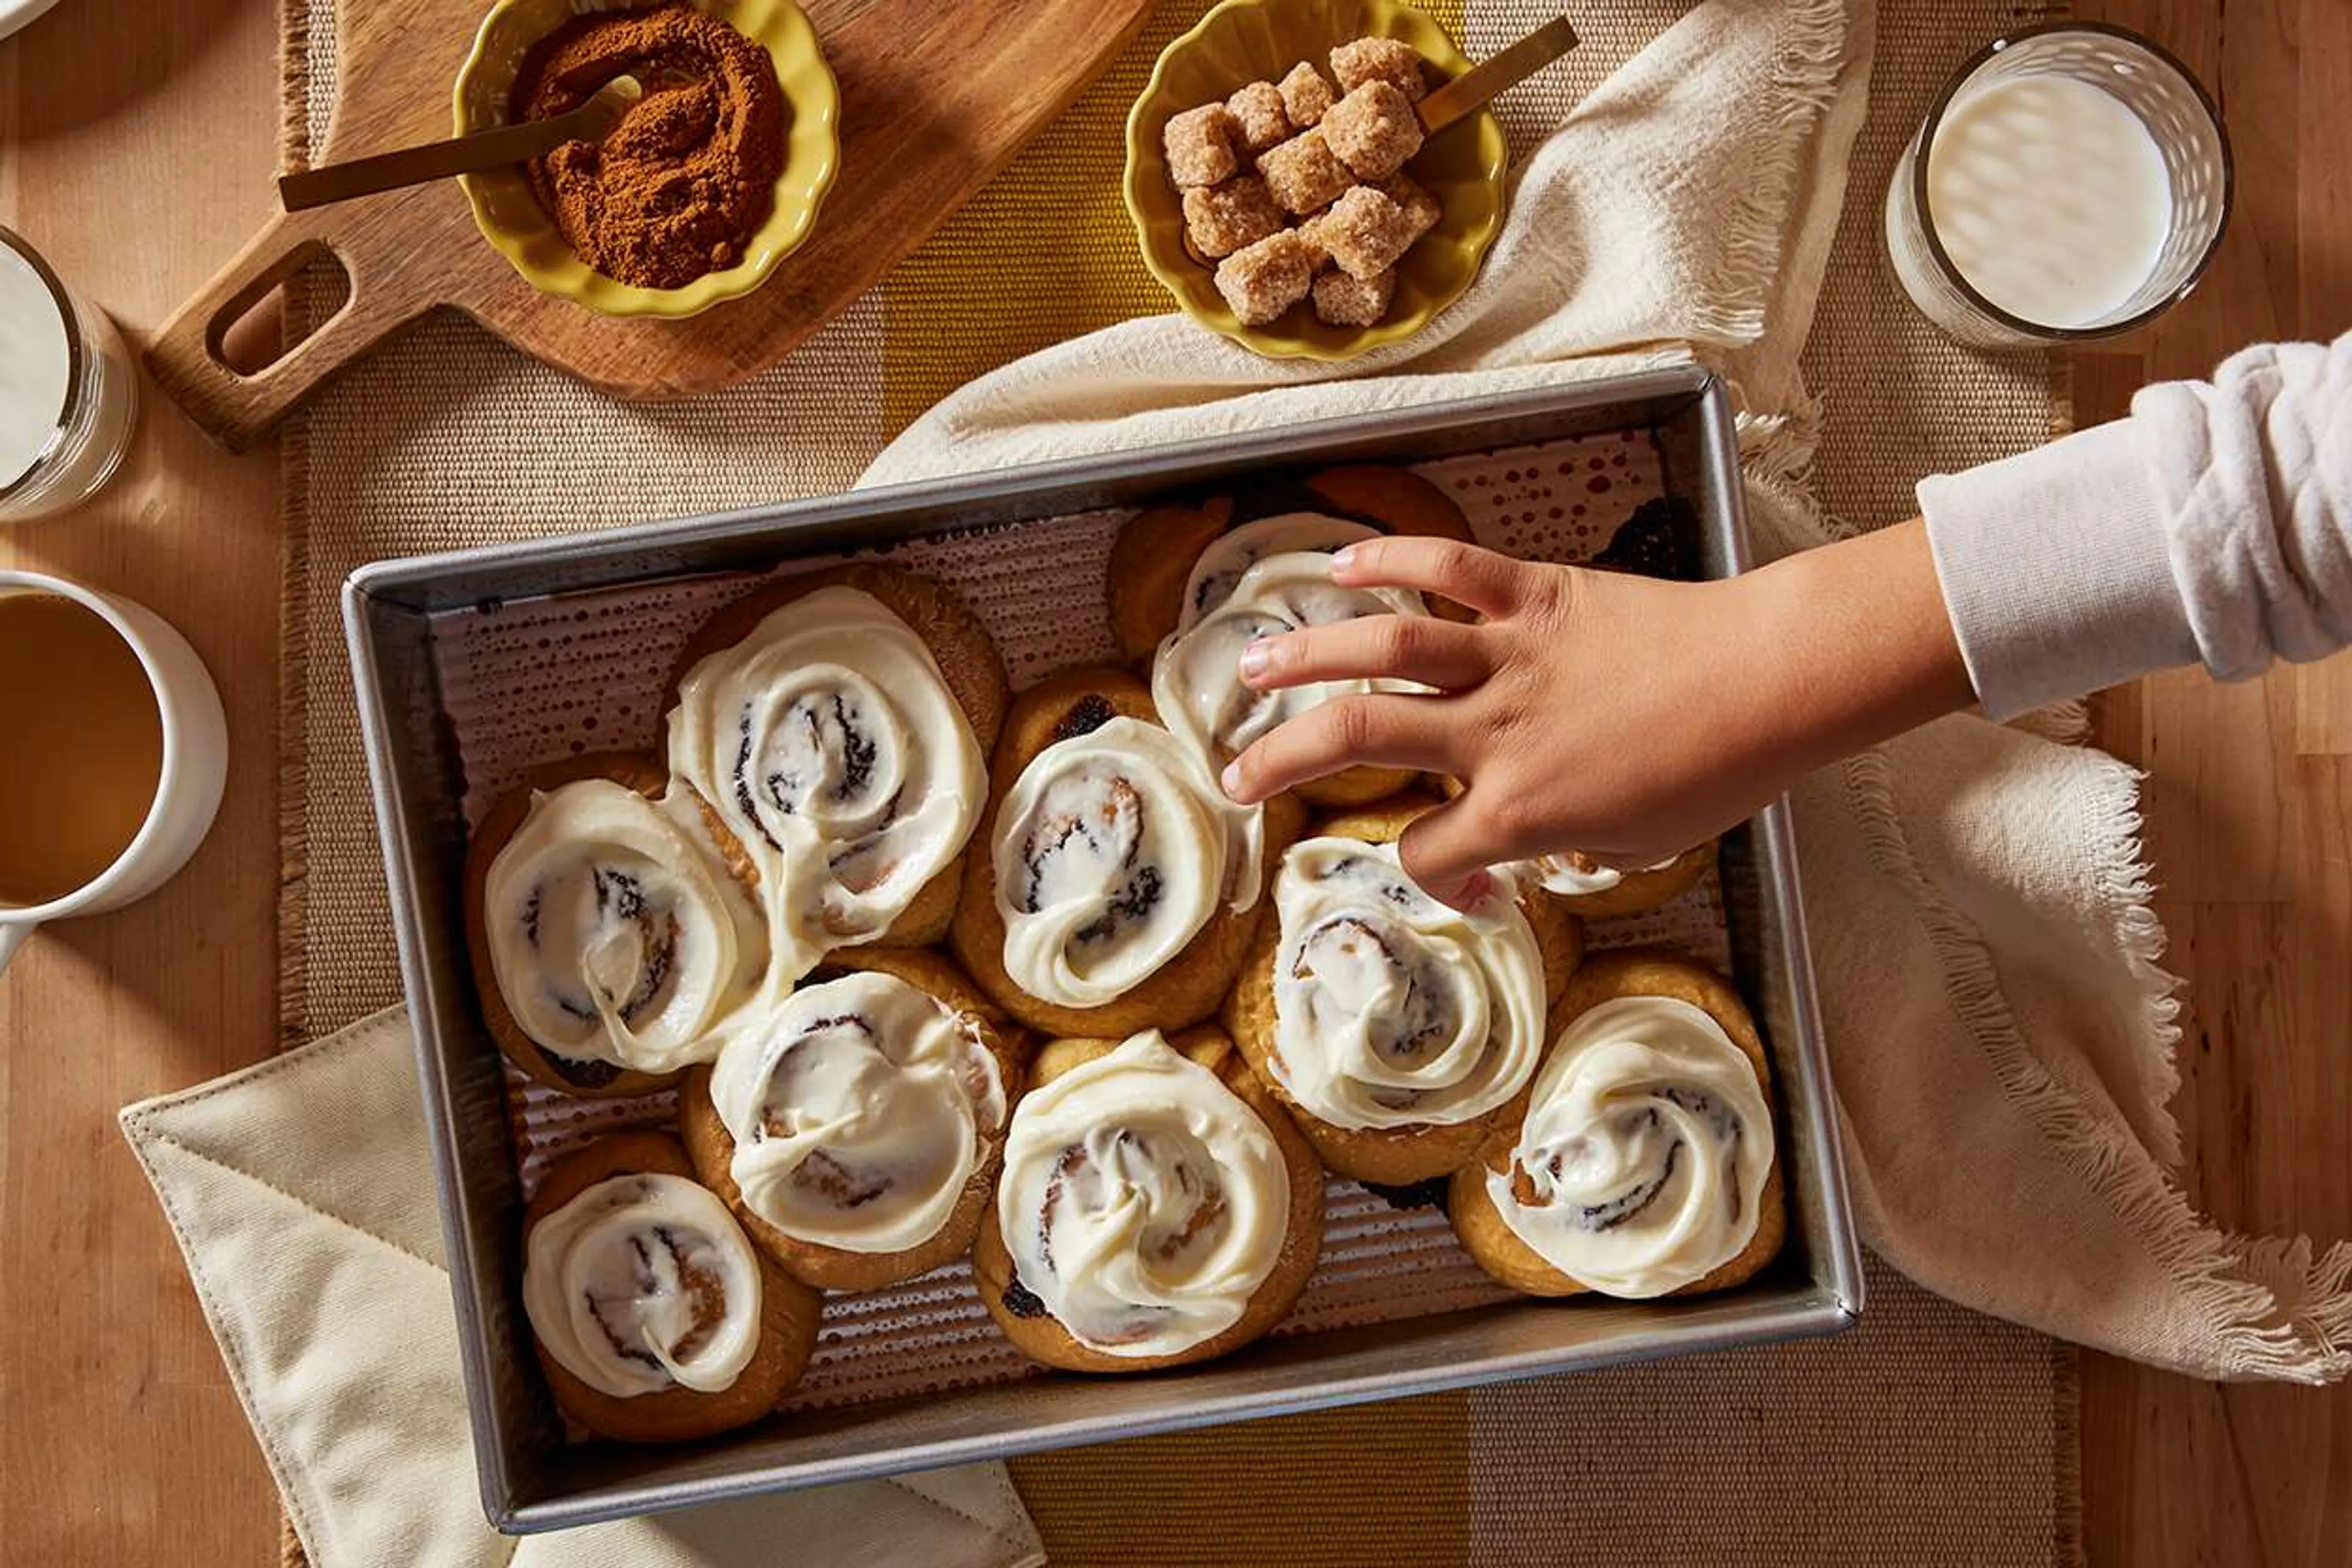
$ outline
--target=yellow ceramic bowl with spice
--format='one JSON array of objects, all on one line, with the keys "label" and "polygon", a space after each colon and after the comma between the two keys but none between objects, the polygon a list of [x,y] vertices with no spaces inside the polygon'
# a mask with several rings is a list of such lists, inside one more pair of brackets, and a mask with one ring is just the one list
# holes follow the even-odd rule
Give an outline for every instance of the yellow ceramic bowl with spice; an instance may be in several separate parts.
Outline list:
[{"label": "yellow ceramic bowl with spice", "polygon": [[[838,89],[812,26],[793,0],[692,0],[695,8],[725,21],[768,53],[774,64],[788,114],[785,152],[770,216],[750,239],[739,262],[676,288],[640,288],[598,273],[580,258],[542,209],[520,165],[459,178],[484,236],[534,288],[608,315],[684,318],[756,289],[812,233],[819,207],[835,179],[840,160]],[[648,0],[499,0],[486,16],[454,89],[455,125],[460,134],[508,122],[510,100],[526,54],[535,44],[580,15],[645,9]]]},{"label": "yellow ceramic bowl with spice", "polygon": [[1213,264],[1196,260],[1187,248],[1181,197],[1169,175],[1162,138],[1169,120],[1186,110],[1221,100],[1254,80],[1277,81],[1302,59],[1330,79],[1328,56],[1332,47],[1367,35],[1402,40],[1445,78],[1460,75],[1471,63],[1438,22],[1404,0],[1225,0],[1164,50],[1129,119],[1124,194],[1147,267],[1192,319],[1269,357],[1339,361],[1411,337],[1468,289],[1501,226],[1506,207],[1508,151],[1493,114],[1482,110],[1429,138],[1405,171],[1441,203],[1442,216],[1399,263],[1395,291],[1386,317],[1366,328],[1326,324],[1303,302],[1266,326],[1244,326],[1215,287]]}]

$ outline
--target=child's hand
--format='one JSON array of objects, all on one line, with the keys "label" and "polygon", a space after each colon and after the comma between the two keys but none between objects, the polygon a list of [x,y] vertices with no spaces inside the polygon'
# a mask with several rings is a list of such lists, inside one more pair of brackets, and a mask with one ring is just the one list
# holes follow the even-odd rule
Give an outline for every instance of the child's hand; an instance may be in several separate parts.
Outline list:
[{"label": "child's hand", "polygon": [[1399,845],[1406,870],[1440,899],[1466,905],[1485,892],[1483,868],[1546,852],[1579,850],[1613,865],[1650,865],[1740,822],[1812,767],[1973,700],[1916,522],[1799,556],[1740,578],[1693,584],[1515,560],[1457,542],[1404,536],[1363,542],[1334,557],[1333,579],[1349,586],[1400,586],[1449,598],[1482,614],[1479,625],[1382,615],[1260,640],[1243,654],[1241,676],[1253,688],[1273,689],[1338,679],[1393,678],[1433,687],[1435,693],[1344,696],[1268,733],[1233,762],[1223,776],[1228,794],[1247,804],[1359,763],[1453,774],[1466,793],[1416,820]]}]

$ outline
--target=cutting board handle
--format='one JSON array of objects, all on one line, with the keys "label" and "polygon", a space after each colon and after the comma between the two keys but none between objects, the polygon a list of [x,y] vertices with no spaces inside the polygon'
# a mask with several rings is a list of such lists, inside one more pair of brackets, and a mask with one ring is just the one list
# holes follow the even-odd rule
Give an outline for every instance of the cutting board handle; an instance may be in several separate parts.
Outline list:
[{"label": "cutting board handle", "polygon": [[[370,264],[379,259],[338,240],[334,226],[346,215],[331,207],[274,218],[229,265],[157,331],[145,348],[146,363],[161,386],[197,425],[232,451],[242,450],[264,437],[283,416],[341,368],[430,306],[432,295],[412,269]],[[347,276],[349,296],[327,320],[267,365],[247,372],[237,370],[223,353],[227,331],[274,289],[321,256],[332,258]]]}]

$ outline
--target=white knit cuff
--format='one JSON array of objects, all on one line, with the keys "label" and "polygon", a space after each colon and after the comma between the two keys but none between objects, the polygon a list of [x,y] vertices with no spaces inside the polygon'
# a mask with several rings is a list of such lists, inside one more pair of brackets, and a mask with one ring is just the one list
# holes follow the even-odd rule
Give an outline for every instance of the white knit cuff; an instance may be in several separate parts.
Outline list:
[{"label": "white knit cuff", "polygon": [[2052,701],[2076,697],[2158,668],[2196,662],[2199,651],[2170,564],[2163,521],[2147,480],[2135,422],[2126,420],[2083,431],[2032,451],[1959,474],[1930,477],[1916,488],[1942,591],[1972,683],[1989,717],[2000,721]]}]

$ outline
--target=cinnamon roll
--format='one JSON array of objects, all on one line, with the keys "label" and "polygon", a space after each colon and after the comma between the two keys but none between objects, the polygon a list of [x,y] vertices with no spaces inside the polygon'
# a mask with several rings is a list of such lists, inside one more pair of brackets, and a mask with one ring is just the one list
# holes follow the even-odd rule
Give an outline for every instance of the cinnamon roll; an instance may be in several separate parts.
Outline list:
[{"label": "cinnamon roll", "polygon": [[1718,843],[1710,840],[1645,868],[1622,868],[1602,865],[1591,857],[1572,850],[1545,855],[1514,868],[1524,877],[1530,877],[1548,894],[1567,908],[1588,919],[1644,912],[1672,900],[1700,882],[1716,862]]},{"label": "cinnamon roll", "polygon": [[1488,900],[1465,914],[1428,897],[1400,868],[1394,839],[1432,801],[1412,797],[1334,821],[1290,848],[1275,880],[1275,910],[1223,1013],[1227,1028],[1260,1078],[1290,1107],[1328,1168],[1360,1180],[1398,1187],[1449,1173],[1474,1156],[1496,1114],[1528,1084],[1543,1049],[1548,1000],[1563,985],[1581,950],[1578,922],[1550,900],[1523,895],[1506,873]]},{"label": "cinnamon roll", "polygon": [[960,879],[960,860],[983,802],[985,749],[994,743],[1007,695],[1002,662],[981,624],[955,595],[936,582],[863,564],[789,580],[728,607],[688,643],[668,719],[669,764],[698,793],[738,875],[757,891],[772,935],[772,988],[787,985],[835,948],[880,942],[919,946],[942,935]]},{"label": "cinnamon roll", "polygon": [[1018,699],[998,751],[979,852],[971,856],[952,932],[956,951],[978,984],[1007,1011],[1037,1028],[1064,1034],[1180,1026],[1209,1016],[1230,987],[1261,917],[1265,871],[1297,830],[1296,807],[1250,808],[1234,805],[1194,756],[1150,718],[1153,710],[1140,684],[1123,671],[1079,669],[1051,678]]},{"label": "cinnamon roll", "polygon": [[1450,1211],[1457,1235],[1476,1261],[1502,1284],[1528,1294],[1559,1297],[1591,1290],[1633,1300],[1723,1289],[1748,1279],[1779,1250],[1786,1226],[1763,1045],[1736,992],[1715,973],[1670,952],[1633,949],[1596,956],[1573,977],[1555,1014],[1563,1021],[1525,1102],[1496,1126],[1475,1161],[1454,1173]]},{"label": "cinnamon roll", "polygon": [[564,1413],[600,1436],[626,1441],[660,1442],[698,1437],[743,1426],[772,1410],[800,1377],[815,1342],[821,1298],[761,1260],[719,1197],[696,1182],[685,1151],[667,1134],[624,1133],[592,1142],[551,1170],[525,1215],[523,1302],[542,1366]]},{"label": "cinnamon roll", "polygon": [[825,1289],[872,1289],[926,1273],[968,1251],[993,1185],[1011,1105],[1023,1083],[1023,1037],[946,959],[926,951],[849,949],[753,1027],[733,1031],[714,1066],[693,1071],[681,1096],[681,1130],[701,1180],[726,1201],[754,1242],[793,1277]]},{"label": "cinnamon roll", "polygon": [[720,862],[691,799],[644,757],[596,753],[541,770],[491,809],[472,836],[466,876],[466,921],[469,952],[486,1024],[503,1052],[529,1075],[568,1094],[630,1096],[664,1086],[686,1067],[716,1053],[715,1033],[753,992],[768,961],[767,938],[755,908]]},{"label": "cinnamon roll", "polygon": [[1323,1174],[1311,1149],[1215,1029],[1202,1026],[1167,1039],[1155,1029],[1125,1040],[1059,1040],[1037,1062],[1036,1084],[1015,1109],[996,1203],[984,1219],[973,1259],[982,1299],[1008,1337],[1031,1358],[1072,1371],[1133,1372],[1192,1363],[1230,1352],[1265,1333],[1290,1309],[1311,1273],[1321,1240]]},{"label": "cinnamon roll", "polygon": [[[1297,482],[1257,485],[1240,507],[1233,497],[1212,496],[1194,505],[1177,501],[1144,510],[1129,520],[1114,543],[1108,572],[1110,622],[1124,658],[1140,667],[1150,661],[1165,637],[1176,630],[1189,603],[1196,616],[1214,606],[1192,602],[1201,584],[1198,563],[1217,539],[1252,519],[1306,512],[1381,533],[1425,535],[1472,540],[1468,521],[1439,488],[1404,468],[1378,465],[1349,465],[1318,470]],[[1349,541],[1343,538],[1322,543],[1291,542],[1286,548],[1329,550]],[[1439,605],[1439,615],[1463,615],[1455,605]]]}]

